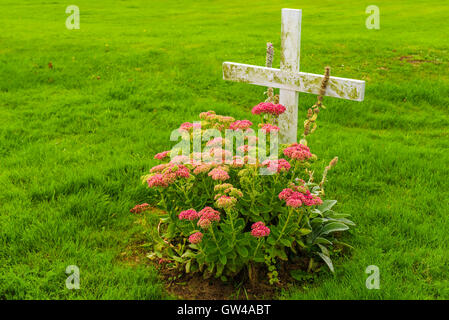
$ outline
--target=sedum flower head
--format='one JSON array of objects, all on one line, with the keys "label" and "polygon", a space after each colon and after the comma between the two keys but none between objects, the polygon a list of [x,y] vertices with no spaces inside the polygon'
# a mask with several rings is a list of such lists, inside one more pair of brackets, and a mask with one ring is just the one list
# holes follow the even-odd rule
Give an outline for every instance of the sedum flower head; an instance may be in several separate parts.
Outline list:
[{"label": "sedum flower head", "polygon": [[152,175],[148,177],[147,181],[149,188],[158,187],[167,187],[179,178],[190,178],[190,170],[186,166],[182,165],[177,165],[170,162],[167,166],[157,173]]},{"label": "sedum flower head", "polygon": [[216,115],[215,111],[210,110],[212,111],[203,112],[199,114],[200,119],[205,120],[211,120],[215,118],[216,116]]},{"label": "sedum flower head", "polygon": [[283,189],[278,196],[280,200],[286,201],[286,205],[290,207],[296,208],[300,207],[304,204],[305,206],[309,206],[318,205],[322,204],[322,201],[320,197],[311,193],[305,186],[297,186],[290,184],[288,188]]},{"label": "sedum flower head", "polygon": [[188,220],[190,221],[198,219],[200,215],[199,215],[198,211],[197,213],[194,209],[187,209],[189,210],[185,210],[179,213],[178,218],[181,220]]},{"label": "sedum flower head", "polygon": [[222,181],[228,180],[230,177],[227,171],[219,167],[212,169],[208,174],[208,176],[212,177],[213,180],[217,180]]},{"label": "sedum flower head", "polygon": [[215,186],[214,189],[215,192],[220,191],[226,190],[227,189],[233,187],[233,185],[229,183],[223,183],[225,184],[220,184]]},{"label": "sedum flower head", "polygon": [[197,244],[201,242],[203,237],[203,234],[200,232],[196,232],[191,235],[190,234],[188,241],[189,239],[189,242],[193,244]]},{"label": "sedum flower head", "polygon": [[238,120],[232,123],[231,123],[229,128],[232,130],[245,130],[251,127],[252,126],[252,122],[248,120]]},{"label": "sedum flower head", "polygon": [[226,195],[221,195],[216,201],[216,206],[219,208],[228,209],[232,207],[236,204],[237,200],[235,197],[231,197]]},{"label": "sedum flower head", "polygon": [[282,172],[286,172],[290,170],[291,166],[289,162],[287,160],[283,159],[271,160],[269,159],[262,162],[262,166],[268,167],[267,168],[268,170],[272,172],[278,172],[276,173]]},{"label": "sedum flower head", "polygon": [[276,116],[278,116],[286,111],[286,107],[280,104],[274,104],[270,102],[262,102],[257,105],[252,109],[252,113],[257,115],[264,114],[270,114]]},{"label": "sedum flower head", "polygon": [[270,233],[270,229],[261,221],[254,223],[251,227],[251,235],[252,235],[257,238],[265,237],[269,235]]},{"label": "sedum flower head", "polygon": [[154,159],[162,160],[170,155],[170,151],[164,151],[160,153],[157,153],[154,157]]},{"label": "sedum flower head", "polygon": [[280,128],[274,125],[267,123],[268,124],[264,124],[261,126],[261,130],[267,134],[271,133],[272,134],[279,132]]},{"label": "sedum flower head", "polygon": [[303,144],[293,143],[288,147],[283,150],[284,155],[288,157],[289,158],[296,160],[307,160],[313,157],[311,153],[309,148]]},{"label": "sedum flower head", "polygon": [[198,222],[197,225],[204,229],[207,229],[214,221],[218,222],[220,219],[220,213],[212,208],[210,207],[206,207],[203,209],[198,213],[200,217]]}]

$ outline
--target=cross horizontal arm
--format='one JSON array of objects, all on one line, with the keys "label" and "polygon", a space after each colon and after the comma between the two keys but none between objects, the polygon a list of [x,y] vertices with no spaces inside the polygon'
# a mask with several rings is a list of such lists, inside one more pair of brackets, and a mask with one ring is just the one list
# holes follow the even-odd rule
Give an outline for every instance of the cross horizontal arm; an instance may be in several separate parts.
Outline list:
[{"label": "cross horizontal arm", "polygon": [[[256,66],[230,62],[223,62],[223,78],[226,80],[248,83],[262,86],[271,87],[315,94],[319,94],[321,82],[324,76],[310,73],[298,72],[286,72],[279,69]],[[365,81],[334,77],[330,76],[325,95],[333,97],[357,101],[363,101],[364,97]]]}]

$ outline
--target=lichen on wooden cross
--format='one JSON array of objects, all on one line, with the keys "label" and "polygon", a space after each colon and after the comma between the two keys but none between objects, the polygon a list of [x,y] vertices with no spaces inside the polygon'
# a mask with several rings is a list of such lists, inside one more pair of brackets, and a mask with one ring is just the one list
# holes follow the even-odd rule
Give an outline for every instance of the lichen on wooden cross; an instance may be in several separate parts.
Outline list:
[{"label": "lichen on wooden cross", "polygon": [[[280,134],[280,143],[288,143],[297,142],[298,97],[298,92],[302,92],[318,94],[320,90],[320,85],[324,76],[315,74],[299,72],[300,58],[300,48],[301,18],[302,14],[301,10],[293,9],[282,9],[281,40],[281,58],[280,69],[229,62],[223,62],[223,78],[226,80],[249,83],[262,86],[280,88],[280,99],[279,103],[283,104],[287,109],[285,113],[281,115],[279,120]],[[341,78],[331,76],[324,95],[328,96],[358,101],[364,100],[365,81]]]}]

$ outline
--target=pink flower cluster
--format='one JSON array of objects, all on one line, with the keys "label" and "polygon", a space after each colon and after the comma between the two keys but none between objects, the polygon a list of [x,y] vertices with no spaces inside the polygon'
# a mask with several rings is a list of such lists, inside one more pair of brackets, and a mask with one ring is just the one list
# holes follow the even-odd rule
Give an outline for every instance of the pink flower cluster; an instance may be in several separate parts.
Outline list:
[{"label": "pink flower cluster", "polygon": [[136,214],[140,213],[144,211],[147,211],[151,209],[151,206],[147,203],[142,203],[144,204],[137,205],[129,211],[132,213],[136,213]]},{"label": "pink flower cluster", "polygon": [[234,118],[230,116],[217,115],[217,120],[222,123],[230,123],[235,121],[235,118]]},{"label": "pink flower cluster", "polygon": [[239,130],[237,129],[245,130],[251,127],[252,126],[252,122],[248,120],[238,120],[230,124],[230,129],[233,130]]},{"label": "pink flower cluster", "polygon": [[196,232],[191,235],[190,234],[188,241],[189,239],[189,242],[193,244],[197,244],[201,242],[203,237],[203,234],[200,232]]},{"label": "pink flower cluster", "polygon": [[267,114],[271,114],[277,116],[278,116],[286,111],[286,107],[280,104],[275,104],[268,102],[262,102],[257,105],[252,109],[252,113],[255,114],[259,115],[263,113]]},{"label": "pink flower cluster", "polygon": [[208,174],[208,176],[212,177],[213,180],[217,180],[224,181],[229,179],[230,177],[227,171],[222,168],[224,167],[219,167],[212,169]]},{"label": "pink flower cluster", "polygon": [[223,145],[225,141],[226,140],[221,137],[218,137],[211,140],[206,143],[206,146],[211,147],[223,147]]},{"label": "pink flower cluster", "polygon": [[244,163],[244,161],[243,157],[238,156],[234,156],[232,160],[229,164],[232,168],[239,168],[243,167]]},{"label": "pink flower cluster", "polygon": [[279,200],[286,200],[286,205],[290,207],[297,208],[303,205],[303,204],[307,206],[319,205],[323,203],[320,197],[315,195],[311,194],[309,190],[306,190],[304,186],[292,186],[294,187],[282,189],[284,190],[279,193]]},{"label": "pink flower cluster", "polygon": [[212,111],[203,112],[199,114],[200,119],[206,120],[210,120],[215,118],[216,117],[218,116],[216,115],[215,111],[210,110]]},{"label": "pink flower cluster", "polygon": [[179,129],[180,130],[187,130],[187,131],[191,129],[201,129],[201,125],[200,123],[196,123],[184,122],[186,123],[182,123]]},{"label": "pink flower cluster", "polygon": [[165,163],[163,164],[157,165],[151,168],[150,171],[152,173],[162,172],[165,168],[169,167],[170,165],[169,163]]},{"label": "pink flower cluster", "polygon": [[194,174],[197,175],[203,173],[209,172],[209,170],[215,165],[207,163],[203,163],[195,167],[195,169],[193,171]]},{"label": "pink flower cluster", "polygon": [[269,159],[262,162],[262,166],[266,166],[269,171],[273,172],[277,172],[277,173],[281,172],[285,172],[289,171],[291,167],[290,163],[286,160],[285,159],[271,160]]},{"label": "pink flower cluster", "polygon": [[251,227],[251,235],[252,235],[257,238],[268,236],[270,233],[270,229],[261,221],[254,223]]},{"label": "pink flower cluster", "polygon": [[164,151],[160,153],[157,153],[154,157],[154,159],[162,160],[168,156],[169,156],[170,152],[171,151]]},{"label": "pink flower cluster", "polygon": [[176,155],[178,156],[174,156],[171,160],[170,163],[177,164],[187,164],[191,162],[191,160],[188,156],[182,155]]},{"label": "pink flower cluster", "polygon": [[277,133],[280,129],[280,128],[274,125],[267,123],[268,124],[264,124],[261,128],[261,130],[265,132],[266,134],[271,133]]},{"label": "pink flower cluster", "polygon": [[204,153],[203,156],[203,160],[210,162],[210,161],[214,161],[218,163],[222,163],[227,159],[232,159],[232,154],[233,153],[228,150],[220,148],[213,148],[208,152],[210,153]]},{"label": "pink flower cluster", "polygon": [[198,212],[193,209],[191,209],[185,210],[179,213],[178,218],[181,220],[185,220],[192,221],[198,219],[197,225],[204,229],[208,228],[211,224],[212,222],[216,221],[220,221],[220,215],[219,211],[212,209],[214,208],[208,207],[204,208]]},{"label": "pink flower cluster", "polygon": [[200,216],[200,214],[196,211],[193,209],[187,209],[189,210],[185,210],[179,213],[178,218],[181,220],[187,220],[192,221],[198,219]]},{"label": "pink flower cluster", "polygon": [[200,217],[198,222],[197,225],[204,229],[206,229],[215,221],[220,221],[220,213],[212,208],[210,207],[206,207],[203,209],[198,213]]},{"label": "pink flower cluster", "polygon": [[301,160],[307,160],[313,156],[311,153],[309,148],[303,144],[293,143],[288,147],[283,150],[284,155],[292,159]]},{"label": "pink flower cluster", "polygon": [[150,188],[155,187],[167,187],[171,184],[178,178],[190,178],[190,170],[183,165],[177,165],[170,163],[159,173],[150,176],[147,180],[148,185]]}]

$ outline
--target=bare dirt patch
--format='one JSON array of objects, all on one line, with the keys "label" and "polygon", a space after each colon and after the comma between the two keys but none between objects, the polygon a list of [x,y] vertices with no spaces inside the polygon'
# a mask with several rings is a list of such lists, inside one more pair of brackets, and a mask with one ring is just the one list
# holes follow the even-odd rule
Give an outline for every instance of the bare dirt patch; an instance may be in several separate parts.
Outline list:
[{"label": "bare dirt patch", "polygon": [[158,268],[162,278],[165,282],[167,291],[173,295],[180,298],[190,300],[226,300],[230,299],[237,300],[264,300],[276,298],[276,297],[282,289],[288,289],[294,285],[295,281],[290,275],[289,271],[292,269],[302,269],[303,266],[287,264],[281,266],[281,270],[279,270],[279,277],[280,283],[275,285],[270,285],[266,276],[266,271],[264,267],[256,271],[259,279],[256,281],[251,281],[242,273],[225,282],[219,279],[212,278],[204,279],[201,273],[188,274],[182,273],[180,277],[174,280],[179,275],[179,271],[167,268],[167,265],[161,264]]},{"label": "bare dirt patch", "polygon": [[177,298],[189,300],[226,300],[230,299],[235,300],[264,300],[276,298],[276,297],[282,289],[288,289],[299,283],[290,275],[290,270],[300,270],[306,272],[308,261],[303,260],[297,264],[287,263],[280,265],[279,276],[280,283],[276,285],[269,285],[265,268],[256,269],[257,280],[250,282],[243,272],[225,282],[220,279],[212,278],[205,279],[201,273],[187,274],[172,267],[169,262],[162,260],[151,260],[146,257],[147,253],[144,241],[138,240],[127,247],[125,251],[118,257],[118,260],[131,266],[134,266],[142,264],[155,267],[159,272],[160,278],[164,282],[167,292]]},{"label": "bare dirt patch", "polygon": [[[299,271],[302,275],[301,282],[306,282],[313,281],[314,274],[306,272],[309,264],[309,260],[306,256],[298,257],[293,261],[280,264],[278,271],[279,284],[270,285],[268,281],[266,266],[263,266],[253,271],[255,280],[250,281],[247,276],[247,272],[242,272],[231,279],[225,281],[215,278],[211,278],[205,279],[201,273],[186,273],[182,270],[175,269],[173,264],[163,259],[150,260],[147,256],[149,252],[148,238],[145,233],[136,233],[134,239],[117,258],[117,260],[132,267],[143,265],[151,266],[157,269],[168,293],[180,299],[193,300],[244,300],[248,299],[255,300],[260,300],[275,299],[282,289],[286,290],[300,283],[291,276],[291,270]],[[145,215],[141,215],[135,222],[141,225],[144,229],[148,228],[149,222],[145,219]],[[163,214],[163,211],[153,208],[147,210],[154,215]],[[314,269],[317,273],[320,268]]]}]

